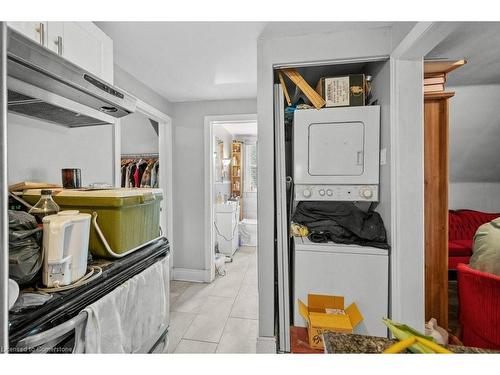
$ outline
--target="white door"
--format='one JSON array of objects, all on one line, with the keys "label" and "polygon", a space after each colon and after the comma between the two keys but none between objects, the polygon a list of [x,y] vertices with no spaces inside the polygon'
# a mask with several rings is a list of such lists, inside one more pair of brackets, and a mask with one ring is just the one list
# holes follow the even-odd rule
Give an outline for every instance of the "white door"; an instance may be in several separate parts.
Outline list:
[{"label": "white door", "polygon": [[361,122],[327,122],[312,124],[309,127],[309,174],[313,176],[360,176],[363,172],[363,166],[364,124]]},{"label": "white door", "polygon": [[276,199],[277,262],[278,274],[278,308],[279,352],[290,352],[290,296],[289,273],[288,240],[287,204],[286,185],[285,146],[284,103],[283,92],[280,85],[274,85],[275,137],[275,167],[276,173],[275,177]]},{"label": "white door", "polygon": [[8,22],[7,25],[13,29],[19,32],[29,38],[43,45],[46,45],[46,40],[47,22]]},{"label": "white door", "polygon": [[49,22],[47,28],[47,48],[60,55],[63,56],[63,49],[65,40],[64,39],[64,22]]},{"label": "white door", "polygon": [[297,110],[294,114],[294,184],[331,184],[342,185],[379,184],[380,113],[380,106],[365,106],[363,107],[328,108],[318,110]]}]

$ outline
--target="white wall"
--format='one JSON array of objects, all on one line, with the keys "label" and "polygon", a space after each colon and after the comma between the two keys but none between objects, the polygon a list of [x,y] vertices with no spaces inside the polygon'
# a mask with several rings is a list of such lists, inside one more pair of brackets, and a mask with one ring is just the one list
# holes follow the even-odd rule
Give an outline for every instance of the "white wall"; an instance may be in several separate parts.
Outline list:
[{"label": "white wall", "polygon": [[390,102],[391,81],[390,76],[390,61],[386,61],[375,65],[369,73],[374,77],[372,92],[373,97],[378,99],[381,113],[380,124],[380,149],[386,151],[386,163],[380,166],[380,171],[379,182],[380,192],[379,203],[375,210],[382,216],[387,233],[388,243],[392,245],[391,236],[391,152]]},{"label": "white wall", "polygon": [[173,110],[173,106],[170,102],[147,86],[116,64],[114,66],[114,84],[119,87],[127,91],[143,101],[164,113],[170,115]]},{"label": "white wall", "polygon": [[213,127],[214,145],[214,150],[217,143],[216,138],[221,139],[224,143],[224,153],[223,158],[230,158],[231,156],[231,146],[233,138],[233,136],[223,127],[225,126],[215,124]]},{"label": "white wall", "polygon": [[450,116],[449,120],[450,142],[449,148],[450,152],[450,182],[500,182],[500,164],[498,160],[500,140],[500,115],[498,103],[500,96],[500,85],[478,85],[447,87],[448,90],[455,92],[455,96],[450,99]]},{"label": "white wall", "polygon": [[22,181],[37,181],[61,184],[61,168],[81,168],[82,186],[95,182],[113,183],[113,125],[78,128],[68,128],[9,113],[7,118],[8,126],[8,180],[10,184]]},{"label": "white wall", "polygon": [[[243,198],[242,202],[243,212],[243,218],[252,219],[257,219],[257,200],[258,192],[251,192],[243,191]],[[257,143],[257,136],[249,135],[235,135],[234,138],[242,141],[246,144],[251,143]],[[244,147],[243,151],[245,152],[244,158],[243,173],[244,179],[247,173],[246,168],[246,150]],[[246,182],[247,181],[243,180],[244,186],[245,186]]]},{"label": "white wall", "polygon": [[500,182],[451,182],[449,186],[449,209],[471,209],[479,211],[495,213],[500,212]]},{"label": "white wall", "polygon": [[[230,158],[231,154],[231,146],[233,138],[231,134],[221,125],[214,124],[213,129],[213,134],[214,150],[216,150],[217,144],[217,139],[222,140],[224,145],[224,153],[222,158]],[[220,193],[224,198],[224,195],[231,196],[231,185],[229,180],[225,180],[224,182],[214,182],[213,195],[213,199],[214,205],[216,197]],[[227,179],[231,178],[228,174]]]},{"label": "white wall", "polygon": [[[449,143],[450,152],[449,157],[450,170],[449,203],[450,209],[466,208],[489,212],[500,212],[500,164],[498,160],[498,153],[500,142],[500,114],[498,110],[498,99],[500,95],[500,85],[477,85],[448,87],[449,91],[455,91],[455,96],[450,100]],[[459,74],[459,71],[450,74]]]},{"label": "white wall", "polygon": [[158,139],[158,135],[155,131],[149,119],[141,113],[134,113],[125,117],[120,121],[121,135],[121,154],[128,154],[151,153],[158,153],[159,148]]},{"label": "white wall", "polygon": [[[40,181],[61,184],[61,168],[81,168],[83,186],[96,182],[113,183],[114,164],[113,155],[113,125],[77,128],[68,128],[9,113],[8,118],[8,183],[15,183],[21,181]],[[115,84],[134,95],[168,114],[172,110],[170,103],[145,86],[115,64]],[[128,122],[130,118],[126,117],[121,121]]]},{"label": "white wall", "polygon": [[173,192],[175,197],[174,204],[174,217],[173,224],[176,243],[176,251],[174,261],[174,278],[175,276],[175,268],[179,268],[205,272],[209,271],[210,265],[205,262],[207,245],[204,240],[205,228],[209,225],[205,218],[205,206],[204,165],[205,161],[204,150],[204,116],[210,116],[234,114],[249,114],[256,113],[256,99],[242,99],[240,100],[216,101],[206,101],[174,103],[173,120],[173,137],[174,141],[173,160],[173,173],[174,177]]}]

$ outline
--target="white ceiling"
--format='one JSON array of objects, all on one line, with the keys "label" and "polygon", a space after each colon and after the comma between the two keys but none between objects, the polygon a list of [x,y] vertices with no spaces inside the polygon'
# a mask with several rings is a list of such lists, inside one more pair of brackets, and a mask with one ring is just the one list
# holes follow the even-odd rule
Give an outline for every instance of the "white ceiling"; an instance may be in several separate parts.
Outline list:
[{"label": "white ceiling", "polygon": [[447,85],[462,85],[483,84],[500,83],[500,22],[462,22],[459,27],[429,53],[427,57],[440,58],[460,59],[465,58],[468,62],[466,65],[453,72],[448,75]]},{"label": "white ceiling", "polygon": [[448,74],[446,87],[456,95],[450,100],[450,182],[500,182],[500,163],[497,162],[498,148],[500,141],[500,117],[497,109],[500,90],[500,22],[464,22],[434,49],[426,57],[458,59],[464,58],[468,61],[466,65]]},{"label": "white ceiling", "polygon": [[242,122],[242,123],[227,124],[223,124],[219,125],[221,126],[233,136],[238,135],[258,136],[257,135],[257,123],[255,122],[245,122],[247,123]]},{"label": "white ceiling", "polygon": [[259,36],[273,37],[338,31],[363,28],[390,26],[388,22],[95,22],[99,27],[113,39],[115,63],[171,102],[247,98],[255,98],[257,89],[257,40]]}]

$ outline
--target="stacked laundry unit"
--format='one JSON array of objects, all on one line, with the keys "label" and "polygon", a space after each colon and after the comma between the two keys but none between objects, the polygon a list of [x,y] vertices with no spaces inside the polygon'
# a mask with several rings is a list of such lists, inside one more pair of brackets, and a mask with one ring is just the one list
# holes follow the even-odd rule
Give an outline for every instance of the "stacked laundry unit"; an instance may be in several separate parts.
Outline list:
[{"label": "stacked laundry unit", "polygon": [[[276,75],[281,77],[275,81],[275,142],[277,214],[277,260],[279,339],[280,352],[291,351],[289,326],[306,327],[308,323],[300,313],[298,300],[307,301],[310,294],[336,296],[343,296],[346,306],[354,302],[363,316],[362,323],[355,327],[354,333],[386,337],[388,332],[381,319],[389,314],[389,242],[384,223],[387,218],[387,201],[377,209],[379,202],[388,196],[390,185],[381,190],[380,179],[381,121],[387,114],[387,107],[379,105],[381,99],[389,99],[387,82],[389,67],[387,60],[380,61],[347,63],[277,69]],[[313,86],[318,82],[316,92],[322,95],[315,104],[315,95],[297,75]],[[289,80],[283,80],[284,75],[294,79],[293,83],[303,86],[295,90],[295,97],[289,94],[294,87]],[[367,80],[364,71],[374,75],[373,84],[381,85],[370,93],[372,77]],[[325,86],[326,77],[335,77],[331,86]],[[353,80],[362,77],[359,86],[353,85]],[[350,70],[357,73],[353,79]],[[384,179],[388,175],[384,169]],[[290,240],[290,231],[294,234]]]}]

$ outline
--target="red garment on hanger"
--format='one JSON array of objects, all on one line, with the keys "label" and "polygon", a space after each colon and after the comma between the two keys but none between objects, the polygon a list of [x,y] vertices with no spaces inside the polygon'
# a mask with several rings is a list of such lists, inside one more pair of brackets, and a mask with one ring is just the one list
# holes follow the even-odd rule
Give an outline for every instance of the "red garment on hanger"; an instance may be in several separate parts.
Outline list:
[{"label": "red garment on hanger", "polygon": [[134,173],[134,187],[138,187],[140,186],[139,175],[139,167],[137,166]]}]

